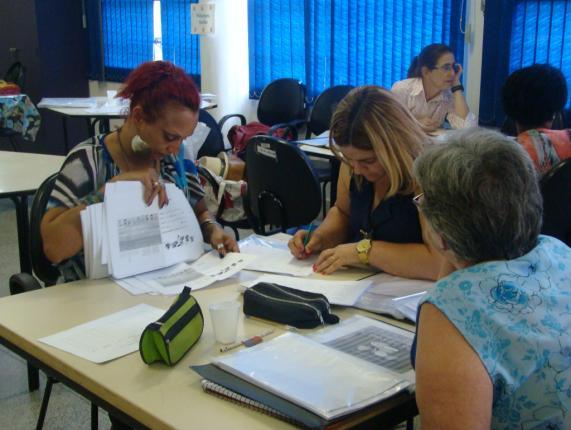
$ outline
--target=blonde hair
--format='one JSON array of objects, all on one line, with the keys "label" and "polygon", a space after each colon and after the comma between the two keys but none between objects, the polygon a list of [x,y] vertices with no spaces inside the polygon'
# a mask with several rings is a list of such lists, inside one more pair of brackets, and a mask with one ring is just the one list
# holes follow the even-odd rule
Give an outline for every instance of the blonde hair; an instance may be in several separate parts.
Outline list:
[{"label": "blonde hair", "polygon": [[[341,147],[350,146],[363,150],[373,150],[378,160],[385,170],[388,176],[390,185],[384,199],[399,194],[412,194],[417,189],[412,173],[413,162],[428,141],[428,137],[423,131],[419,123],[391,92],[378,86],[363,86],[354,89],[340,102],[331,119],[329,143],[332,151],[343,162],[348,163],[340,151]],[[362,181],[362,177],[356,177],[358,184]]]}]

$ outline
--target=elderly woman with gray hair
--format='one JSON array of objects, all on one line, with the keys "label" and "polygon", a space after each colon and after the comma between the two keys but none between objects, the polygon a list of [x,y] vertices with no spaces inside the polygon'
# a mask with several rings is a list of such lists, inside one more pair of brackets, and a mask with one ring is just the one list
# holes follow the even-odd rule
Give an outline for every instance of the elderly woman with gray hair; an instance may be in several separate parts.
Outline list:
[{"label": "elderly woman with gray hair", "polygon": [[571,249],[557,239],[539,235],[542,219],[542,201],[535,172],[530,159],[520,146],[498,133],[482,129],[469,129],[453,133],[448,144],[431,147],[414,162],[414,174],[423,193],[414,198],[428,226],[428,240],[447,262],[441,271],[440,279],[422,301],[419,310],[416,341],[412,353],[417,379],[416,394],[423,430],[460,428],[465,429],[524,429],[571,428]]}]

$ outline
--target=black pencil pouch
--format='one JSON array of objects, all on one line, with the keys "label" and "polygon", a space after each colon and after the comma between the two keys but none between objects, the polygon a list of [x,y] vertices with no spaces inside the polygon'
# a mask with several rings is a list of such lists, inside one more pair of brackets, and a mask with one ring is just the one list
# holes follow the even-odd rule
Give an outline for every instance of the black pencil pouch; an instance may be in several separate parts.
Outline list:
[{"label": "black pencil pouch", "polygon": [[190,293],[191,289],[186,286],[175,301],[162,317],[145,328],[141,336],[139,348],[142,359],[147,365],[157,361],[161,361],[170,366],[178,362],[200,338],[203,332],[204,322],[203,314],[197,301]]},{"label": "black pencil pouch", "polygon": [[244,301],[243,310],[246,315],[265,319],[299,328],[313,328],[325,324],[334,324],[339,322],[339,317],[331,313],[329,301],[324,295],[302,291],[272,283],[261,282],[247,289],[244,294]]}]

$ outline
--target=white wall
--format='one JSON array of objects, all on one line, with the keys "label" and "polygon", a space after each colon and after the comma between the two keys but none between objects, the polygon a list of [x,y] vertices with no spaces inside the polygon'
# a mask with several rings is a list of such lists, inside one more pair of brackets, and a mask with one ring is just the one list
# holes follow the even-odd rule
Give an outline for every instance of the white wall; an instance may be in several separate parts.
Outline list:
[{"label": "white wall", "polygon": [[484,12],[483,8],[484,0],[466,0],[466,9],[465,61],[464,63],[465,71],[463,79],[465,90],[466,99],[471,112],[478,115],[479,111],[481,78],[481,73],[483,42]]}]

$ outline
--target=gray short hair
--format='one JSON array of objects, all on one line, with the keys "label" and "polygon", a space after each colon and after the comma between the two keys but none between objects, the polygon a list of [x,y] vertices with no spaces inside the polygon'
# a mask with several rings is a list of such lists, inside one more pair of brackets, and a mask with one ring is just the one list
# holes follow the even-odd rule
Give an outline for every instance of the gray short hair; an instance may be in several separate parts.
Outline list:
[{"label": "gray short hair", "polygon": [[542,222],[542,199],[535,170],[527,153],[515,142],[499,133],[487,129],[473,128],[450,133],[445,143],[429,148],[417,158],[414,164],[414,175],[424,193],[421,210],[433,229],[441,235],[458,258],[473,264],[489,260],[510,260],[523,255],[535,247]]}]

